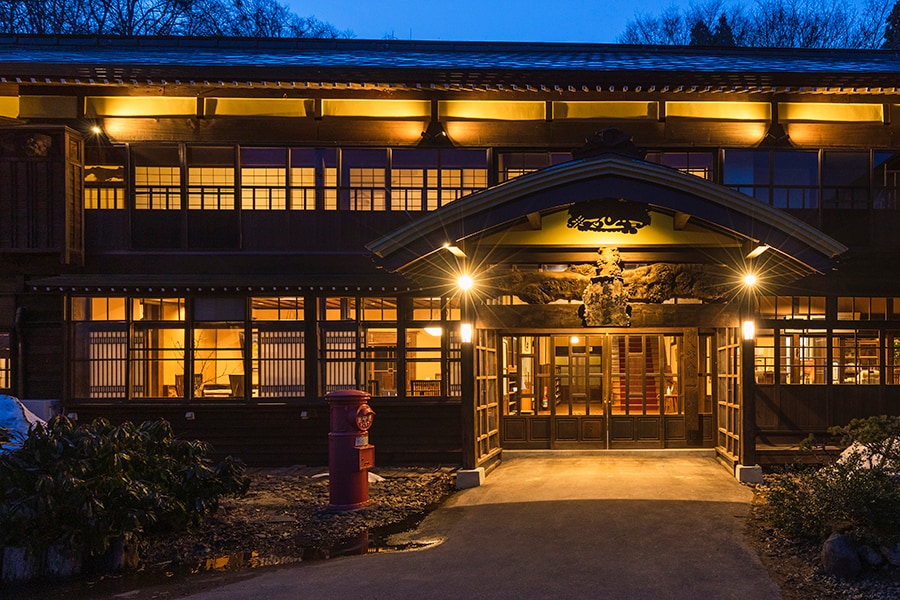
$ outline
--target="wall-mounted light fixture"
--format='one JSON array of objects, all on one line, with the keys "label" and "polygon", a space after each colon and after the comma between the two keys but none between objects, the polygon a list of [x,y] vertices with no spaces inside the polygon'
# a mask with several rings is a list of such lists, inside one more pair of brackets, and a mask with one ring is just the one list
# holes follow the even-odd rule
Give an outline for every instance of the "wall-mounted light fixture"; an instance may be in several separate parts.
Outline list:
[{"label": "wall-mounted light fixture", "polygon": [[755,339],[755,322],[751,320],[745,320],[742,324],[742,335],[744,340],[749,341]]},{"label": "wall-mounted light fixture", "polygon": [[420,147],[427,147],[450,148],[454,146],[449,138],[442,124],[439,121],[433,120],[428,123],[426,128],[421,134],[421,139],[418,145]]},{"label": "wall-mounted light fixture", "polygon": [[467,344],[472,343],[473,339],[473,335],[474,329],[472,323],[461,323],[460,328],[460,332],[461,342]]},{"label": "wall-mounted light fixture", "polygon": [[469,275],[464,273],[459,276],[457,280],[457,284],[461,291],[468,291],[472,289],[474,285],[474,279]]}]

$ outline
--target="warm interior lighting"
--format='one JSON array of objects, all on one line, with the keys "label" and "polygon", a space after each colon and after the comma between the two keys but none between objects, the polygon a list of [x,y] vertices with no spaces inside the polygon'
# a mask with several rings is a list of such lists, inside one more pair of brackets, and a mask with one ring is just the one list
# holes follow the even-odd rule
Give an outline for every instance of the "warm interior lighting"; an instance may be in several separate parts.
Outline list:
[{"label": "warm interior lighting", "polygon": [[100,135],[102,133],[102,129],[98,126],[97,125],[93,125],[90,129],[91,132],[96,135]]},{"label": "warm interior lighting", "polygon": [[570,343],[573,344],[578,344],[580,340],[581,339],[577,336],[574,336],[574,335],[570,337]]},{"label": "warm interior lighting", "polygon": [[134,117],[179,116],[196,116],[197,110],[197,101],[195,97],[111,97],[96,96],[85,98],[85,117]]},{"label": "warm interior lighting", "polygon": [[19,115],[19,101],[18,97],[5,96],[0,98],[0,117],[17,118]]},{"label": "warm interior lighting", "polygon": [[461,274],[457,280],[457,284],[459,288],[463,291],[467,291],[471,289],[474,285],[474,281],[471,276],[465,274]]},{"label": "warm interior lighting", "polygon": [[462,249],[457,246],[451,244],[448,242],[441,246],[455,256],[462,258],[466,257],[466,255]]},{"label": "warm interior lighting", "polygon": [[778,106],[779,121],[851,122],[884,122],[884,109],[883,104],[841,103],[780,102]]},{"label": "warm interior lighting", "polygon": [[772,116],[771,104],[767,102],[689,102],[679,101],[665,103],[666,118],[673,117],[700,119],[731,120],[750,121],[770,121]]},{"label": "warm interior lighting", "polygon": [[645,119],[658,117],[658,103],[642,101],[604,102],[582,101],[553,101],[552,106],[552,113],[553,119],[600,119],[604,118],[617,119]]},{"label": "warm interior lighting", "polygon": [[473,328],[472,324],[468,323],[462,323],[460,326],[460,335],[462,343],[471,343],[473,339]]},{"label": "warm interior lighting", "polygon": [[438,337],[442,335],[442,328],[439,326],[428,326],[424,328],[425,332],[434,337]]},{"label": "warm interior lighting", "polygon": [[756,275],[751,273],[747,273],[749,274],[745,274],[742,280],[744,284],[749,287],[756,285],[757,281]]},{"label": "warm interior lighting", "polygon": [[529,101],[501,101],[443,100],[438,102],[439,117],[441,120],[450,119],[496,120],[508,121],[546,120],[546,106],[545,102]]},{"label": "warm interior lighting", "polygon": [[322,99],[322,115],[328,117],[359,117],[382,118],[428,118],[431,114],[431,100],[392,100],[370,99]]},{"label": "warm interior lighting", "polygon": [[755,337],[755,322],[751,320],[747,320],[742,323],[742,332],[744,340],[753,340]]},{"label": "warm interior lighting", "polygon": [[301,117],[312,116],[314,112],[312,99],[292,98],[206,98],[204,102],[204,113],[208,116],[255,116],[278,117]]},{"label": "warm interior lighting", "polygon": [[752,259],[758,257],[771,247],[767,245],[760,245],[753,249],[745,258]]}]

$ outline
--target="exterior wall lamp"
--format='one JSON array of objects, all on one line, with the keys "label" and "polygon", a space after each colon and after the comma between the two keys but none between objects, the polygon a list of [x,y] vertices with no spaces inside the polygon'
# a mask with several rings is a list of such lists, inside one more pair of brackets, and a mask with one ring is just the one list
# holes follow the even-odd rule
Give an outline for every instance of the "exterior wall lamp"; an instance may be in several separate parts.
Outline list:
[{"label": "exterior wall lamp", "polygon": [[745,320],[742,324],[742,335],[743,339],[747,341],[751,341],[755,339],[755,322],[752,320]]},{"label": "exterior wall lamp", "polygon": [[472,323],[461,323],[460,328],[460,334],[461,342],[467,344],[471,344],[473,340],[473,333],[474,329]]}]

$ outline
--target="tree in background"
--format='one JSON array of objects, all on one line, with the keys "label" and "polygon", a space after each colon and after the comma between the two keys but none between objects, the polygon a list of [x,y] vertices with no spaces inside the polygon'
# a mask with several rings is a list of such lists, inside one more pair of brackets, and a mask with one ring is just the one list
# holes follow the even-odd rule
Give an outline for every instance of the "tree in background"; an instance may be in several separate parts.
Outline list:
[{"label": "tree in background", "polygon": [[883,47],[887,49],[896,50],[900,50],[900,0],[893,7],[887,19],[887,24],[885,28],[884,35]]},{"label": "tree in background", "polygon": [[288,6],[275,0],[0,0],[0,33],[15,34],[105,35],[122,36],[167,35],[272,37],[307,37],[326,38],[353,37],[351,32],[338,30],[332,25],[311,17],[302,17],[292,12]]},{"label": "tree in background", "polygon": [[[747,6],[736,3],[727,4],[722,0],[711,0],[683,9],[671,5],[658,16],[640,14],[626,24],[625,30],[618,39],[619,43],[640,44],[677,44],[762,47],[801,48],[877,48],[886,44],[893,0],[865,0],[859,7],[836,0],[757,0],[755,5]],[[704,29],[711,34],[711,40],[705,44]],[[896,21],[900,26],[900,9]],[[896,35],[900,44],[900,34]]]}]

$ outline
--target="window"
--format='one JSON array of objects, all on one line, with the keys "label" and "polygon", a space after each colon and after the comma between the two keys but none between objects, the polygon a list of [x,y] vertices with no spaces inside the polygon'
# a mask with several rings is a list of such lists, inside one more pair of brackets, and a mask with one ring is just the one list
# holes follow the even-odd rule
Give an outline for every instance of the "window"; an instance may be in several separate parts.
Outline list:
[{"label": "window", "polygon": [[291,150],[290,187],[290,209],[295,210],[316,210],[317,206],[329,210],[338,210],[337,151],[333,149],[319,149],[295,148]]},{"label": "window", "polygon": [[11,357],[11,334],[8,332],[0,332],[0,391],[7,393],[11,392],[12,385],[11,370],[12,366]]},{"label": "window", "polygon": [[645,160],[667,166],[678,170],[684,173],[700,177],[704,179],[712,179],[712,173],[713,157],[712,153],[706,152],[650,152],[645,156]]},{"label": "window", "polygon": [[873,208],[878,209],[888,209],[892,210],[900,208],[900,202],[898,202],[898,191],[900,191],[900,153],[882,151],[873,153],[873,171],[874,175],[873,182]]},{"label": "window", "polygon": [[754,350],[754,363],[755,381],[759,384],[775,384],[776,361],[775,354],[775,339],[773,330],[760,330],[756,336]]},{"label": "window", "polygon": [[880,384],[881,362],[881,354],[879,332],[875,331],[834,330],[832,340],[832,379],[834,383],[844,384],[875,385]]},{"label": "window", "polygon": [[779,382],[783,384],[826,384],[827,354],[827,334],[825,330],[803,330],[784,330],[780,336],[779,359]]},{"label": "window", "polygon": [[126,299],[122,297],[73,297],[70,303],[70,317],[74,324],[74,346],[72,366],[73,372],[73,395],[78,398],[100,399],[107,398],[123,398],[126,394],[126,383],[128,340],[128,332],[126,320]]},{"label": "window", "polygon": [[566,162],[572,159],[571,153],[551,152],[534,152],[530,153],[502,153],[499,158],[499,181],[503,182],[550,166]]},{"label": "window", "polygon": [[824,296],[761,296],[758,300],[758,312],[761,317],[767,319],[792,319],[815,320],[825,319],[826,313],[826,300]]},{"label": "window", "polygon": [[724,184],[778,208],[795,209],[815,208],[819,205],[818,176],[818,153],[814,151],[796,151],[734,150],[728,149],[724,154],[723,177]]},{"label": "window", "polygon": [[887,319],[888,298],[880,297],[838,297],[837,302],[838,320],[883,320]]},{"label": "window", "polygon": [[241,208],[245,210],[284,210],[287,205],[287,182],[286,153],[285,149],[275,148],[241,148]]},{"label": "window", "polygon": [[283,398],[287,396],[301,397],[305,392],[305,360],[304,299],[300,297],[257,297],[251,299],[252,337],[252,395],[262,398]]},{"label": "window", "polygon": [[383,211],[387,209],[387,197],[386,178],[387,156],[386,150],[345,150],[342,154],[342,177],[341,181],[347,209],[354,211]]},{"label": "window", "polygon": [[231,210],[235,208],[235,186],[234,147],[188,147],[188,208],[192,210]]},{"label": "window", "polygon": [[885,383],[889,385],[900,385],[900,331],[888,331],[885,338],[886,342],[886,370]]},{"label": "window", "polygon": [[125,168],[126,160],[124,148],[101,148],[86,144],[85,153],[86,165],[84,171],[85,199],[85,208],[99,210],[121,210],[125,208]]},{"label": "window", "polygon": [[178,146],[137,146],[132,149],[132,157],[134,164],[134,180],[135,208],[139,210],[178,210],[182,208],[181,193],[181,170]]},{"label": "window", "polygon": [[867,209],[869,204],[869,153],[824,151],[822,155],[822,203],[824,208],[857,209]]}]

